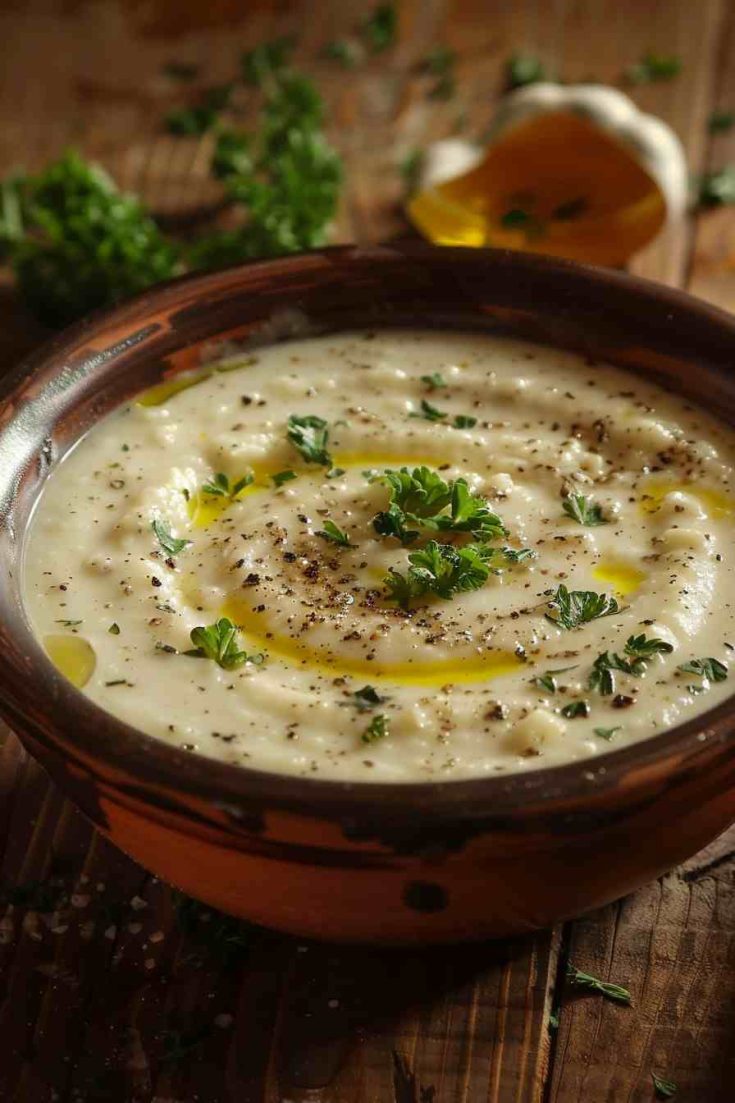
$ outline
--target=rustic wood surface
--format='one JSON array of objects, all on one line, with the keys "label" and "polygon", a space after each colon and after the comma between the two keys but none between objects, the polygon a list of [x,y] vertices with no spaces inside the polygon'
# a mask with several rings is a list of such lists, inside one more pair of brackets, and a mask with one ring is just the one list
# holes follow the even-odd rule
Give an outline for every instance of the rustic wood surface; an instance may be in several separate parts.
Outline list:
[{"label": "rustic wood surface", "polygon": [[[118,1100],[190,1103],[640,1103],[654,1098],[652,1071],[676,1082],[681,1103],[731,1103],[735,1096],[735,832],[730,832],[689,863],[615,905],[553,931],[513,942],[411,953],[311,945],[238,923],[182,900],[97,836],[8,733],[0,737],[0,1099],[22,1103]],[[204,84],[228,79],[241,50],[285,30],[299,34],[298,62],[317,78],[330,106],[331,135],[345,156],[348,177],[335,239],[373,241],[407,232],[398,207],[403,187],[397,164],[410,149],[463,127],[471,135],[482,133],[502,86],[505,59],[517,48],[537,53],[564,79],[619,82],[622,70],[649,49],[682,57],[678,78],[633,89],[638,103],[669,120],[685,144],[692,174],[735,160],[735,133],[710,136],[706,121],[714,106],[735,110],[735,10],[728,0],[561,0],[406,0],[401,4],[398,44],[349,74],[318,56],[325,42],[352,31],[370,6],[349,1],[245,3],[240,0],[0,0],[0,172],[21,165],[34,170],[70,143],[101,159],[124,186],[141,194],[160,217],[183,223],[217,202],[207,175],[208,139],[175,140],[161,133],[160,117],[189,94],[161,72],[170,59],[199,63]],[[735,211],[723,207],[674,227],[632,264],[636,272],[690,289],[725,308],[735,308]],[[42,337],[5,284],[0,288],[0,348],[10,363]],[[445,103],[432,100],[416,62],[438,43],[458,51],[458,94]],[[631,988],[632,1008],[569,992],[563,978],[568,963]]]}]

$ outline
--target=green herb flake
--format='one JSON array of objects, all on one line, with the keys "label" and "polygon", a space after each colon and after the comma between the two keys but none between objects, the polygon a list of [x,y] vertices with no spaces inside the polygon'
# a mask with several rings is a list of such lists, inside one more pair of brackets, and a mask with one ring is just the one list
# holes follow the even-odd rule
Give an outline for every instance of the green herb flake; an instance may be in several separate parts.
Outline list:
[{"label": "green herb flake", "polygon": [[306,461],[328,467],[332,464],[331,457],[327,449],[329,434],[328,423],[323,419],[314,415],[301,416],[292,414],[288,419],[287,428],[287,435],[288,439]]},{"label": "green herb flake", "polygon": [[242,54],[240,60],[240,68],[243,81],[247,84],[254,87],[260,87],[286,68],[295,44],[295,39],[289,35],[284,35],[272,40],[258,44],[252,49]]},{"label": "green herb flake", "polygon": [[553,669],[531,679],[532,684],[538,688],[550,694],[555,694],[558,689],[557,676],[572,670],[576,669],[576,665],[568,667]]},{"label": "green herb flake", "polygon": [[296,473],[292,470],[283,470],[272,475],[271,478],[276,488],[280,488],[284,484],[297,478]]},{"label": "green herb flake", "polygon": [[589,591],[570,591],[561,583],[548,604],[550,608],[556,610],[556,615],[546,614],[547,619],[556,625],[568,630],[576,629],[582,625],[598,618],[614,614],[620,611],[618,603],[614,597]]},{"label": "green herb flake", "polygon": [[590,713],[590,708],[589,703],[585,700],[576,700],[568,703],[560,710],[562,715],[567,719],[582,718],[587,718]]},{"label": "green herb flake", "polygon": [[380,695],[372,685],[366,685],[350,694],[350,700],[342,703],[357,708],[359,712],[371,711],[376,707],[387,702],[389,698]]},{"label": "green herb flake", "polygon": [[425,374],[420,377],[420,381],[431,391],[449,387],[443,376],[438,372],[434,372],[430,374]]},{"label": "green herb flake", "polygon": [[324,523],[324,529],[315,532],[315,535],[343,547],[347,548],[355,546],[350,541],[349,536],[332,521],[328,519]]},{"label": "green herb flake", "polygon": [[68,628],[76,627],[82,624],[84,622],[80,619],[58,619],[54,622]]},{"label": "green herb flake", "polygon": [[679,671],[694,674],[707,682],[721,682],[727,679],[728,673],[728,666],[715,658],[707,657],[708,658],[694,659],[689,661],[677,667]]},{"label": "green herb flake", "polygon": [[608,519],[604,516],[602,507],[580,493],[572,493],[563,499],[562,506],[564,513],[578,523],[588,527],[594,527],[608,523]]},{"label": "green herb flake", "polygon": [[461,429],[470,429],[476,426],[477,422],[477,418],[472,416],[464,415],[456,415],[453,419],[452,424],[454,428]]},{"label": "green herb flake", "polygon": [[362,735],[361,739],[363,743],[370,744],[388,736],[390,731],[390,722],[388,717],[384,714],[376,714],[372,719]]},{"label": "green herb flake", "polygon": [[171,557],[175,556],[181,552],[192,543],[190,540],[181,538],[174,537],[171,532],[166,523],[156,518],[151,523],[151,527],[162,549],[166,556]]},{"label": "green herb flake", "polygon": [[703,208],[726,205],[735,203],[735,165],[729,165],[719,170],[704,174],[699,180],[698,193],[698,205]]},{"label": "green herb flake", "polygon": [[627,989],[619,985],[603,981],[576,968],[570,963],[567,967],[566,977],[574,987],[601,994],[612,1001],[627,1005],[631,1005],[631,994]]},{"label": "green herb flake", "polygon": [[612,727],[595,727],[593,730],[595,735],[607,742],[611,741],[616,733],[622,729],[621,726],[614,726]]},{"label": "green herb flake", "polygon": [[214,475],[212,480],[202,485],[201,492],[209,496],[227,498],[232,501],[236,500],[239,494],[254,482],[253,474],[249,473],[231,483],[229,478],[225,473],[219,472]]},{"label": "green herb flake", "polygon": [[258,666],[265,660],[262,654],[249,655],[239,647],[237,627],[227,618],[219,618],[213,625],[196,627],[190,633],[190,638],[195,648],[183,653],[187,656],[212,660],[225,670],[234,670],[248,662]]},{"label": "green herb flake", "polygon": [[431,99],[440,100],[448,100],[453,96],[456,90],[456,80],[454,70],[456,62],[456,53],[445,46],[438,46],[431,50],[423,59],[420,66],[424,72],[436,78],[430,89],[428,94]]},{"label": "green herb flake", "polygon": [[711,134],[725,133],[731,130],[735,124],[735,111],[731,110],[716,110],[710,116],[708,122],[708,129]]},{"label": "green herb flake", "polygon": [[652,1072],[651,1075],[653,1083],[654,1091],[656,1098],[662,1100],[673,1098],[677,1093],[678,1089],[677,1085],[672,1081],[663,1078]]},{"label": "green herb flake", "polygon": [[408,417],[426,420],[432,422],[437,422],[442,421],[448,417],[448,412],[440,410],[429,403],[426,399],[421,399],[420,412],[413,411],[409,413]]},{"label": "green herb flake", "polygon": [[660,55],[653,52],[647,52],[639,62],[629,67],[625,72],[626,80],[632,84],[641,84],[671,80],[680,74],[682,67],[681,59],[673,55]]},{"label": "green herb flake", "polygon": [[120,635],[121,630],[119,626],[116,622],[113,622],[108,629],[108,633],[115,635]]},{"label": "green herb flake", "polygon": [[396,39],[398,21],[396,5],[392,3],[384,3],[376,6],[370,15],[362,25],[362,33],[366,43],[372,53],[380,53],[391,47]]},{"label": "green herb flake", "polygon": [[545,67],[538,57],[529,53],[516,53],[509,59],[506,68],[507,87],[512,89],[539,82],[547,79],[547,73]]}]

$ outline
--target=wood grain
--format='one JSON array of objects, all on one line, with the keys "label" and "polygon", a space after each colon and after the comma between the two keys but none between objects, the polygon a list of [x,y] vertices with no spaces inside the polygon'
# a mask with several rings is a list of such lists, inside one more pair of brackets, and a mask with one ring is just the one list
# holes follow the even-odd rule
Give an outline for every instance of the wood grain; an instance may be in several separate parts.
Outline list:
[{"label": "wood grain", "polygon": [[[89,1100],[275,1103],[618,1103],[652,1100],[652,1070],[678,1081],[681,1101],[724,1103],[735,1097],[733,962],[735,958],[735,836],[732,832],[690,863],[624,901],[560,929],[517,942],[404,953],[303,944],[191,907],[95,835],[9,735],[0,750],[0,1099],[24,1103]],[[680,78],[631,90],[640,105],[668,120],[682,137],[693,174],[735,159],[735,133],[710,138],[705,123],[713,106],[735,109],[735,17],[726,0],[605,0],[503,3],[499,0],[406,0],[400,7],[400,40],[394,49],[349,73],[319,57],[325,41],[353,33],[371,5],[351,2],[239,4],[238,0],[210,0],[206,5],[168,0],[31,0],[0,5],[0,172],[21,164],[35,170],[71,142],[97,158],[171,224],[183,224],[217,206],[218,193],[207,174],[209,139],[179,141],[161,133],[160,118],[204,85],[229,79],[241,50],[277,33],[298,32],[297,62],[316,77],[329,105],[330,135],[345,157],[347,182],[334,238],[374,241],[405,233],[398,165],[407,152],[448,133],[483,134],[503,85],[506,60],[515,50],[537,51],[551,70],[570,80],[619,81],[622,71],[649,49],[683,58]],[[728,309],[735,305],[735,217],[723,208],[674,227],[634,262],[634,271],[689,288]],[[42,337],[4,283],[0,287],[0,345],[9,363]],[[417,61],[437,43],[457,50],[458,95],[446,103],[431,100]],[[631,987],[634,1007],[625,1008],[566,990],[566,962]],[[202,76],[192,89],[180,87],[161,71],[171,58],[201,64]],[[548,1032],[551,1006],[559,1008],[559,1031]]]}]

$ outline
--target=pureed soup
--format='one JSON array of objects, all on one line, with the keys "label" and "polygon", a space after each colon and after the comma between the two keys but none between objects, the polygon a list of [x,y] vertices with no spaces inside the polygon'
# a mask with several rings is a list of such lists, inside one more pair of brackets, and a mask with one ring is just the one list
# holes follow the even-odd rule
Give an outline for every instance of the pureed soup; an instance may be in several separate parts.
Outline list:
[{"label": "pureed soup", "polygon": [[330,778],[397,782],[478,777],[583,759],[651,736],[714,705],[729,693],[727,662],[735,640],[731,600],[734,434],[699,408],[631,374],[565,352],[495,337],[395,330],[299,340],[223,360],[197,374],[163,383],[100,423],[49,478],[32,525],[25,563],[25,599],[35,630],[57,667],[101,707],[160,740],[227,762],[284,773]]}]

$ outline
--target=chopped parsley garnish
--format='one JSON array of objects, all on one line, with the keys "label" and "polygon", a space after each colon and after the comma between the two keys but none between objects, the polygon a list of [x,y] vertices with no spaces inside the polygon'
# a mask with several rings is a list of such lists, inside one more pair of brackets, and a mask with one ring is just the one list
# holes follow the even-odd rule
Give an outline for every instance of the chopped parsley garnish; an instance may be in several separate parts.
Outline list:
[{"label": "chopped parsley garnish", "polygon": [[388,736],[390,728],[390,722],[388,717],[383,714],[376,714],[372,719],[363,733],[361,738],[363,743],[370,744]]},{"label": "chopped parsley garnish", "polygon": [[346,473],[346,469],[339,467],[331,467],[326,473],[326,477],[329,479],[339,478]]},{"label": "chopped parsley garnish", "polygon": [[452,423],[455,428],[460,429],[466,429],[473,428],[477,423],[477,418],[472,416],[464,415],[456,415],[453,419]]},{"label": "chopped parsley garnish", "polygon": [[562,500],[562,507],[565,514],[583,526],[593,527],[609,523],[603,514],[602,507],[581,494],[577,493],[571,493]]},{"label": "chopped parsley garnish", "polygon": [[517,53],[508,60],[506,71],[508,88],[511,89],[524,86],[547,79],[547,73],[545,67],[538,57],[534,55]]},{"label": "chopped parsley garnish", "polygon": [[549,607],[556,610],[556,615],[546,614],[547,620],[567,630],[574,629],[597,618],[613,614],[620,610],[616,599],[605,594],[600,594],[590,591],[570,591],[561,583],[549,603]]},{"label": "chopped parsley garnish", "polygon": [[656,1098],[661,1100],[670,1099],[676,1095],[678,1088],[675,1082],[663,1078],[652,1072],[651,1075]]},{"label": "chopped parsley garnish", "polygon": [[585,718],[589,716],[590,710],[589,703],[585,700],[577,700],[567,703],[561,710],[561,715],[568,719],[571,719],[580,717]]},{"label": "chopped parsley garnish", "polygon": [[241,75],[244,82],[254,87],[260,87],[268,80],[284,70],[288,63],[295,43],[294,37],[287,35],[282,35],[272,40],[260,43],[250,50],[242,54],[240,60]]},{"label": "chopped parsley garnish", "polygon": [[426,55],[421,63],[421,70],[437,78],[428,93],[430,98],[438,100],[446,100],[451,98],[456,90],[456,80],[454,70],[456,59],[456,55],[454,51],[444,46],[437,46]]},{"label": "chopped parsley garnish", "polygon": [[639,62],[629,67],[625,72],[625,76],[629,83],[636,84],[641,84],[669,80],[679,75],[682,67],[681,59],[672,55],[659,55],[648,51]]},{"label": "chopped parsley garnish", "polygon": [[677,667],[680,671],[693,674],[709,682],[721,682],[727,679],[728,673],[728,669],[727,665],[712,657],[694,659],[689,661]]},{"label": "chopped parsley garnish", "polygon": [[276,488],[280,488],[284,484],[297,478],[296,473],[292,470],[283,470],[272,475],[271,477]]},{"label": "chopped parsley garnish", "polygon": [[422,375],[419,380],[425,384],[430,391],[448,387],[447,383],[439,372],[434,372],[434,373]]},{"label": "chopped parsley garnish", "polygon": [[211,481],[202,485],[201,492],[209,496],[228,498],[234,501],[240,492],[253,483],[254,477],[251,472],[245,475],[231,484],[228,476],[222,472],[218,472],[213,477]]},{"label": "chopped parsley garnish", "polygon": [[728,165],[722,169],[704,174],[699,180],[698,193],[698,206],[703,207],[710,207],[731,204],[735,203],[735,165]]},{"label": "chopped parsley garnish", "polygon": [[237,628],[227,617],[219,618],[213,625],[195,627],[189,635],[195,649],[184,652],[187,656],[214,660],[222,669],[233,670],[248,662],[258,665],[263,662],[264,657],[261,653],[250,655],[240,649]]},{"label": "chopped parsley garnish", "polygon": [[554,695],[558,689],[557,676],[577,668],[574,666],[569,666],[569,667],[553,669],[548,671],[542,675],[531,678],[532,684],[546,692]]},{"label": "chopped parsley garnish", "polygon": [[421,400],[420,412],[413,411],[409,413],[409,417],[435,422],[442,421],[448,417],[448,412],[439,410],[424,399]]},{"label": "chopped parsley garnish", "polygon": [[606,651],[597,656],[588,680],[588,688],[596,690],[602,695],[609,695],[615,692],[614,670],[637,677],[644,673],[648,662],[654,655],[671,653],[673,649],[672,645],[658,638],[649,639],[643,634],[628,637],[624,649],[624,654],[627,658],[614,652]]},{"label": "chopped parsley garnish", "polygon": [[623,729],[619,726],[612,727],[597,727],[593,728],[594,734],[605,741],[611,741],[613,737],[618,731]]},{"label": "chopped parsley garnish", "polygon": [[370,711],[376,707],[386,702],[388,698],[380,695],[372,685],[366,685],[354,692],[350,696],[350,700],[343,703],[355,707],[361,712]]},{"label": "chopped parsley garnish", "polygon": [[329,434],[328,423],[323,419],[315,415],[292,415],[288,418],[287,429],[287,436],[289,440],[307,462],[331,467],[332,461],[327,448]]},{"label": "chopped parsley garnish", "polygon": [[348,535],[342,530],[332,521],[328,519],[324,523],[324,529],[315,532],[315,535],[343,547],[353,547]]},{"label": "chopped parsley garnish", "polygon": [[[465,479],[459,479],[447,482],[437,473],[426,467],[404,468],[398,471],[387,470],[381,475],[370,474],[371,480],[384,482],[390,487],[391,495],[388,509],[377,514],[372,523],[378,534],[396,536],[404,545],[417,540],[421,528],[436,532],[470,532],[476,540],[489,541],[508,534],[499,517],[490,510],[486,500],[471,492]],[[517,553],[516,563],[533,554],[526,549]],[[449,505],[449,513],[444,512]]]},{"label": "chopped parsley garnish", "polygon": [[716,110],[710,116],[708,122],[708,129],[710,133],[725,133],[732,129],[735,124],[735,111],[731,110]]},{"label": "chopped parsley garnish", "polygon": [[80,619],[58,619],[54,622],[65,627],[76,627],[84,622]]},{"label": "chopped parsley garnish", "polygon": [[629,990],[619,985],[603,981],[576,968],[570,963],[567,967],[567,977],[571,984],[579,988],[598,993],[613,1001],[627,1005],[631,1005],[631,996]]},{"label": "chopped parsley garnish", "polygon": [[364,22],[362,26],[363,36],[372,53],[380,53],[392,46],[395,40],[397,29],[397,11],[394,3],[384,3],[376,6],[370,15]]},{"label": "chopped parsley garnish", "polygon": [[458,593],[476,590],[487,581],[490,571],[486,561],[493,550],[482,544],[469,544],[460,548],[430,540],[424,549],[412,552],[408,556],[410,567],[405,575],[392,568],[384,580],[390,598],[406,609],[412,600],[430,593],[447,600]]},{"label": "chopped parsley garnish", "polygon": [[673,652],[673,646],[665,641],[655,637],[648,639],[645,634],[640,634],[636,636],[630,636],[627,640],[624,649],[626,655],[638,660],[646,660],[657,654],[667,654]]},{"label": "chopped parsley garnish", "polygon": [[113,622],[108,629],[108,633],[115,635],[119,635],[121,631],[119,625],[115,622]]},{"label": "chopped parsley garnish", "polygon": [[167,556],[175,556],[185,549],[191,542],[190,540],[181,538],[175,538],[172,534],[166,523],[158,519],[154,519],[151,524],[152,529],[162,549]]}]

